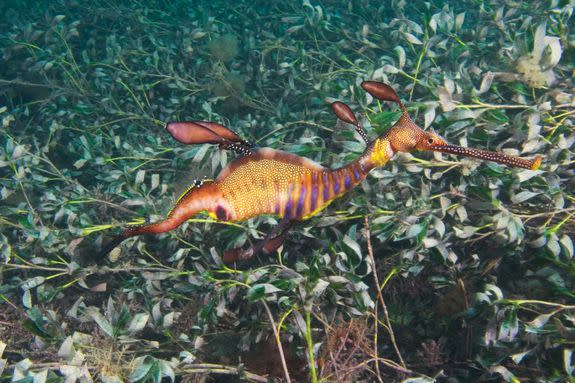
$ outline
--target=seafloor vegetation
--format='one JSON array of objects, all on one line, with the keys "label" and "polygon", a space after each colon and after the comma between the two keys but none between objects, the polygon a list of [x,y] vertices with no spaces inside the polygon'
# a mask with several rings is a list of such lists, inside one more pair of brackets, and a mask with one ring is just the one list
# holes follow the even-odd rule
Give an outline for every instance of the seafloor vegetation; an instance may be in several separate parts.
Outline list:
[{"label": "seafloor vegetation", "polygon": [[[571,1],[323,1],[57,1],[1,1],[0,6],[0,230],[0,381],[42,382],[105,381],[160,382],[296,381],[351,382],[362,381],[451,382],[575,382],[575,309],[573,245],[575,207],[574,144],[575,3]],[[386,129],[398,115],[394,106],[377,104],[358,85],[367,78],[392,84],[422,126],[431,127],[454,143],[530,156],[544,155],[540,171],[521,170],[444,155],[419,154],[398,156],[386,167],[375,171],[359,188],[318,216],[295,227],[280,252],[231,269],[221,263],[222,252],[262,237],[277,221],[273,216],[224,225],[201,215],[168,235],[128,240],[105,260],[96,258],[102,244],[126,222],[160,219],[192,179],[215,175],[232,156],[209,146],[183,147],[166,134],[161,125],[168,120],[203,119],[221,122],[259,145],[286,150],[332,166],[344,164],[364,148],[349,125],[336,124],[327,102],[340,98],[360,113],[372,136]]]}]

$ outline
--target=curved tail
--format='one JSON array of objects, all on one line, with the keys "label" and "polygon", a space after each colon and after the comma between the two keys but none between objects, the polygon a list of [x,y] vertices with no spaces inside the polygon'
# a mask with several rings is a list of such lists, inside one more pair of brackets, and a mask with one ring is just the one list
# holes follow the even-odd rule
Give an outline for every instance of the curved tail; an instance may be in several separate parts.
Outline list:
[{"label": "curved tail", "polygon": [[206,211],[220,220],[224,220],[229,219],[221,191],[218,184],[212,181],[197,182],[189,188],[186,192],[181,195],[172,209],[164,220],[152,223],[127,227],[123,232],[115,237],[103,247],[100,256],[104,257],[122,242],[131,237],[147,234],[158,234],[170,231],[178,227],[191,217],[201,212]]}]

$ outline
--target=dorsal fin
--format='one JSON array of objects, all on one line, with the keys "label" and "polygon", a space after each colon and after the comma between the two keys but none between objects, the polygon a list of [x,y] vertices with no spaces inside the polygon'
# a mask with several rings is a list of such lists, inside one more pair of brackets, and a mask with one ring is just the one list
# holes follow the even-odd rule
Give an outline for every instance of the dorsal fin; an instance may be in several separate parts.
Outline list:
[{"label": "dorsal fin", "polygon": [[252,145],[248,142],[242,139],[234,132],[222,125],[214,122],[204,121],[189,121],[185,122],[170,122],[166,124],[166,130],[178,141],[185,144],[219,144],[220,149],[224,149],[231,150],[241,155],[248,155],[252,153]]},{"label": "dorsal fin", "polygon": [[364,90],[374,97],[380,100],[393,102],[398,104],[400,107],[404,116],[409,117],[408,113],[404,105],[395,91],[392,87],[386,84],[380,82],[374,81],[363,81],[361,85]]},{"label": "dorsal fin", "polygon": [[166,124],[166,129],[174,139],[185,144],[203,144],[207,143],[214,144],[218,144],[224,141],[224,138],[220,135],[207,127],[192,121],[188,122],[170,122]]}]

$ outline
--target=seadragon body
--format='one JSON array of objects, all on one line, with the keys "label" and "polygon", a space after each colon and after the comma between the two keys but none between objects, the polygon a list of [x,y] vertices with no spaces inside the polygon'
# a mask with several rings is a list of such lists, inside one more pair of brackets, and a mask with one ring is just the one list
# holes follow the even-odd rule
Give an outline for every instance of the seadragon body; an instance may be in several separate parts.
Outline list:
[{"label": "seadragon body", "polygon": [[478,158],[497,162],[512,166],[537,170],[542,158],[525,159],[500,153],[449,145],[433,131],[424,131],[413,122],[394,90],[385,84],[366,80],[362,85],[364,89],[378,99],[397,103],[401,107],[402,115],[392,128],[371,142],[349,107],[341,102],[332,103],[333,110],[339,119],[354,125],[367,145],[363,154],[355,160],[341,168],[329,169],[305,157],[269,148],[254,148],[226,127],[213,122],[201,121],[168,123],[166,129],[175,139],[186,144],[217,143],[221,148],[232,150],[241,155],[224,168],[215,180],[208,180],[194,184],[180,197],[165,219],[155,223],[128,227],[108,244],[102,252],[107,253],[125,239],[138,235],[163,233],[174,229],[198,213],[206,212],[215,219],[222,221],[242,221],[259,215],[272,214],[281,218],[281,224],[262,241],[247,249],[238,248],[224,252],[224,261],[231,262],[249,258],[259,251],[270,252],[278,248],[282,243],[286,233],[294,222],[312,217],[320,212],[334,200],[357,186],[373,168],[383,166],[398,152],[409,152],[415,150],[431,150]]}]

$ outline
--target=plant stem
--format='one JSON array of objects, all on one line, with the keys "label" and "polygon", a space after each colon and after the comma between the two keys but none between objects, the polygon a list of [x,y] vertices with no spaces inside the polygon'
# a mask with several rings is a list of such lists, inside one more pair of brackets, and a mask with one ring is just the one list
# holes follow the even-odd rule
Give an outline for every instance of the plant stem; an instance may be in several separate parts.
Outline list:
[{"label": "plant stem", "polygon": [[216,364],[204,363],[197,364],[191,364],[182,369],[178,369],[175,373],[185,375],[195,374],[199,374],[203,375],[213,373],[230,375],[234,375],[245,374],[246,378],[256,382],[267,383],[268,379],[264,377],[244,370],[242,372],[239,368],[230,366]]},{"label": "plant stem", "polygon": [[379,329],[378,320],[378,308],[377,303],[374,308],[374,310],[373,314],[375,318],[374,324],[373,349],[373,356],[375,360],[375,366],[376,374],[377,378],[380,383],[383,383],[381,376],[378,360],[379,359],[378,352],[378,327]]},{"label": "plant stem", "polygon": [[315,361],[313,351],[313,343],[311,335],[311,308],[305,311],[306,329],[306,333],[305,335],[308,349],[309,363],[311,378],[312,383],[318,383],[317,376],[315,366]]},{"label": "plant stem", "polygon": [[263,303],[265,309],[271,324],[278,349],[282,366],[286,380],[286,382],[290,383],[291,381],[284,354],[279,333],[277,328],[272,314],[265,300],[260,301]]},{"label": "plant stem", "polygon": [[502,299],[495,302],[498,303],[517,305],[534,304],[539,305],[550,306],[560,308],[561,310],[570,309],[575,309],[575,305],[566,305],[558,303],[539,300],[523,299]]},{"label": "plant stem", "polygon": [[477,102],[476,104],[457,104],[456,107],[458,109],[479,109],[483,108],[490,109],[526,109],[534,107],[531,105],[509,104],[501,104],[501,105],[485,103],[481,102]]},{"label": "plant stem", "polygon": [[387,328],[392,344],[397,355],[400,363],[403,368],[407,368],[398,347],[393,330],[391,323],[386,305],[380,289],[379,279],[377,273],[375,261],[373,253],[373,248],[371,242],[370,235],[369,220],[368,216],[365,216],[365,231],[367,240],[368,252],[370,258],[374,280],[377,291],[377,295],[382,306],[383,311],[386,322]]}]

